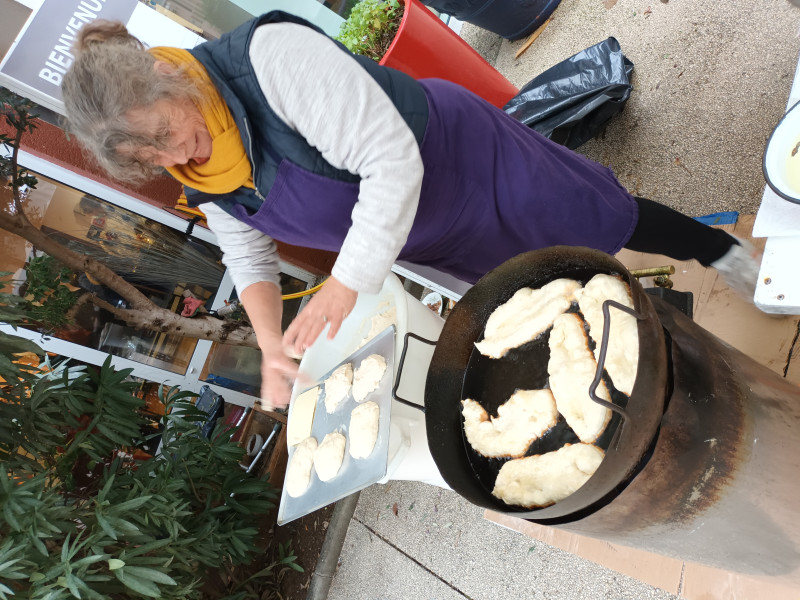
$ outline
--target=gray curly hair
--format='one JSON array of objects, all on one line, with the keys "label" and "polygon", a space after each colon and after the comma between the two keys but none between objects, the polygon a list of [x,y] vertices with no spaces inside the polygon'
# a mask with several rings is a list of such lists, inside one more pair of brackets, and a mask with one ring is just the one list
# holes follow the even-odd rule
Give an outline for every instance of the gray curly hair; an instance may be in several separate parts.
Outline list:
[{"label": "gray curly hair", "polygon": [[[62,82],[62,94],[66,112],[65,127],[94,157],[100,166],[113,178],[135,184],[140,183],[163,171],[129,150],[147,147],[164,148],[169,135],[168,123],[161,123],[155,133],[138,131],[129,116],[134,109],[146,110],[159,100],[197,99],[200,93],[194,83],[180,71],[169,74],[154,69],[156,60],[139,40],[130,34],[121,22],[97,20],[82,27],[75,44],[75,60]],[[119,148],[128,148],[126,153]]]}]

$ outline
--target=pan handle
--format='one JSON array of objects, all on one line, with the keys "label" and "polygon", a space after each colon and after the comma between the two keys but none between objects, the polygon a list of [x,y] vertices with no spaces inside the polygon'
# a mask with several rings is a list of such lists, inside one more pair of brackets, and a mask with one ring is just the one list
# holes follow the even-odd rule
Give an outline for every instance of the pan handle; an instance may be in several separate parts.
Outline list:
[{"label": "pan handle", "polygon": [[600,349],[597,361],[597,367],[594,379],[589,388],[589,396],[595,402],[621,415],[624,421],[627,417],[627,412],[617,405],[600,398],[596,394],[596,390],[601,381],[608,347],[608,342],[610,331],[610,312],[609,307],[613,307],[629,314],[639,320],[645,320],[646,316],[627,306],[612,300],[607,300],[602,304],[602,309],[604,317],[604,325]]},{"label": "pan handle", "polygon": [[403,347],[398,365],[396,381],[392,389],[392,397],[399,402],[419,410],[425,414],[425,407],[400,397],[397,394],[400,384],[405,360],[409,343],[409,338],[413,338],[421,342],[434,346],[436,345],[437,341],[433,340],[429,340],[411,332],[407,332],[404,337]]}]

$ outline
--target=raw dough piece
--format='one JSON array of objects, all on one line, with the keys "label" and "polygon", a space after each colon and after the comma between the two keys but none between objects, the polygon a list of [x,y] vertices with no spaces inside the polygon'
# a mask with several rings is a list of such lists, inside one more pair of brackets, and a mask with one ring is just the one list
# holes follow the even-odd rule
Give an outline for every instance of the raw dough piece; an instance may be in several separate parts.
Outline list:
[{"label": "raw dough piece", "polygon": [[289,446],[293,446],[299,443],[304,439],[310,436],[317,402],[322,391],[319,385],[302,393],[296,397],[292,404],[291,416],[288,421],[287,428],[287,442]]},{"label": "raw dough piece", "polygon": [[[595,375],[597,364],[593,355],[588,346],[588,339],[583,326],[583,322],[577,314],[570,313],[559,316],[555,321],[549,338],[550,354],[548,365],[549,383],[559,411],[582,442],[594,442],[605,428],[611,417],[611,411],[590,398],[588,391]],[[611,400],[605,384],[601,381],[596,391],[597,396],[607,401]]]},{"label": "raw dough piece", "polygon": [[297,445],[287,468],[285,482],[287,492],[290,496],[295,498],[303,495],[309,486],[312,466],[315,451],[318,445],[317,440],[313,437],[308,437]]},{"label": "raw dough piece", "polygon": [[[377,315],[373,315],[370,319],[370,329],[359,345],[358,348],[365,346],[366,344],[391,325],[397,326],[397,308],[392,306]],[[382,305],[386,305],[389,303],[385,303]]]},{"label": "raw dough piece", "polygon": [[325,405],[327,413],[333,413],[338,405],[346,398],[351,388],[353,377],[353,369],[351,363],[347,363],[337,368],[324,382],[325,392]]},{"label": "raw dough piece", "polygon": [[492,494],[510,505],[532,508],[548,506],[561,500],[577,491],[592,475],[603,460],[604,452],[591,444],[567,444],[557,451],[508,461],[500,468]]},{"label": "raw dough piece", "polygon": [[488,457],[500,457],[505,456],[518,457],[524,455],[532,442],[557,423],[558,414],[556,406],[551,390],[518,390],[503,404],[498,409],[498,417],[490,417],[485,409],[476,401],[469,399],[463,400],[464,429],[468,442],[479,453]]},{"label": "raw dough piece", "polygon": [[[617,390],[629,396],[632,392],[637,372],[639,353],[639,345],[637,319],[631,315],[609,306],[609,314],[611,322],[607,355],[604,366]],[[591,338],[596,342],[595,355],[599,356],[604,323],[602,308],[603,302],[610,299],[633,309],[629,286],[618,277],[599,273],[589,281],[579,296],[579,306],[590,329]]]},{"label": "raw dough piece", "polygon": [[483,340],[474,344],[483,355],[493,358],[502,358],[510,349],[518,347],[534,339],[549,328],[557,316],[565,312],[576,298],[576,292],[582,287],[579,282],[569,279],[557,279],[538,289],[524,288],[517,291],[509,301],[495,309],[487,321]]},{"label": "raw dough piece", "polygon": [[356,459],[366,458],[372,453],[377,439],[379,428],[379,416],[380,410],[378,404],[372,401],[368,401],[356,407],[351,413],[350,422],[348,430],[350,438],[350,443],[349,454]]},{"label": "raw dough piece", "polygon": [[342,434],[337,432],[333,432],[326,435],[323,440],[314,453],[313,460],[315,470],[320,480],[324,482],[331,480],[337,475],[342,465],[346,443],[346,437]]},{"label": "raw dough piece", "polygon": [[372,392],[377,389],[386,370],[386,361],[384,357],[378,354],[372,354],[365,358],[355,370],[353,377],[353,383],[352,388],[353,396],[356,402],[362,402]]}]

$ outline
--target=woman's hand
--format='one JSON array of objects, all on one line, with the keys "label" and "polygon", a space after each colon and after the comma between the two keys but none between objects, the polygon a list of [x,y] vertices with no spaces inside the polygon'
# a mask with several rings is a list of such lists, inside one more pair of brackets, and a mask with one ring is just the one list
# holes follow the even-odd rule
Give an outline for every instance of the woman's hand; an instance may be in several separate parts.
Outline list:
[{"label": "woman's hand", "polygon": [[347,287],[332,276],[326,282],[319,292],[317,292],[291,324],[284,334],[284,346],[299,355],[312,345],[326,325],[330,325],[327,338],[332,340],[337,333],[343,321],[352,310],[355,304],[358,293]]},{"label": "woman's hand", "polygon": [[293,382],[298,374],[298,365],[284,354],[281,344],[275,344],[267,353],[262,348],[262,362],[261,369],[262,379],[261,394],[262,406],[267,409],[284,408],[289,404]]}]

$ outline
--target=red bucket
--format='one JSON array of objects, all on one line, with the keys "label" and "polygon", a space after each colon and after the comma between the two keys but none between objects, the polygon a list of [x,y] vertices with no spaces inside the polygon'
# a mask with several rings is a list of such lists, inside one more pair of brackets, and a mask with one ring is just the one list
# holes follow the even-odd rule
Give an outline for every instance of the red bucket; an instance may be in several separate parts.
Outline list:
[{"label": "red bucket", "polygon": [[519,90],[488,63],[470,46],[418,0],[405,0],[405,10],[398,32],[380,64],[399,70],[417,79],[430,78],[439,78],[459,84],[501,109]]}]

